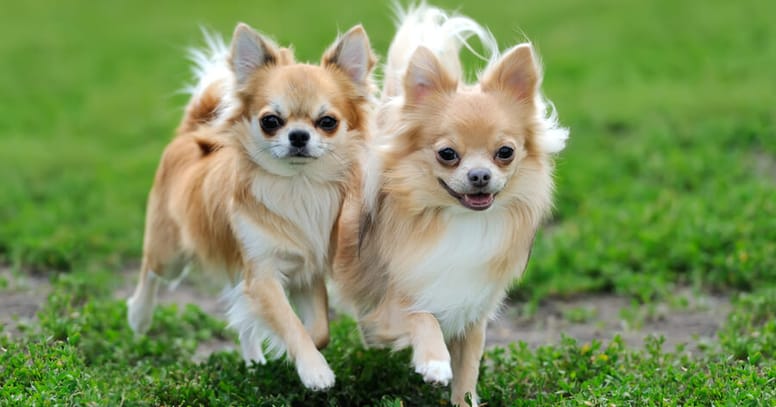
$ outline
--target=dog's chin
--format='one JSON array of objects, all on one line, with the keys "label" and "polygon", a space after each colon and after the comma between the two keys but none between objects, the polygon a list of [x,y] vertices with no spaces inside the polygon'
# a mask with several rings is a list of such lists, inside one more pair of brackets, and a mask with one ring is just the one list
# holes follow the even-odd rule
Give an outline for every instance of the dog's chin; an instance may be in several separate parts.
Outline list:
[{"label": "dog's chin", "polygon": [[301,149],[291,149],[286,152],[282,155],[276,158],[287,163],[292,166],[303,166],[308,164],[318,159],[319,157],[310,153],[309,151]]},{"label": "dog's chin", "polygon": [[321,161],[322,157],[306,154],[296,154],[284,152],[279,154],[276,152],[263,152],[252,156],[252,161],[257,165],[272,174],[282,176],[295,176],[304,173],[309,175],[318,173],[321,167],[313,164]]},{"label": "dog's chin", "polygon": [[290,165],[293,166],[304,166],[316,160],[318,157],[306,156],[289,156],[282,159]]},{"label": "dog's chin", "polygon": [[438,178],[438,181],[443,188],[447,191],[449,195],[458,200],[462,206],[471,210],[478,211],[483,211],[489,209],[493,204],[495,200],[495,193],[475,192],[477,193],[459,193],[448,186],[443,180]]}]

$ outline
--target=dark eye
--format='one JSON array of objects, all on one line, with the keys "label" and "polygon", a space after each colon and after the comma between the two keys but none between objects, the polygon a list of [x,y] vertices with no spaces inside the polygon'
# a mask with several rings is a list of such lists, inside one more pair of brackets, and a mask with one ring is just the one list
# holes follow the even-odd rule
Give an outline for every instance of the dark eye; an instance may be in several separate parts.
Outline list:
[{"label": "dark eye", "polygon": [[336,129],[338,125],[338,121],[334,118],[330,116],[324,116],[317,121],[316,125],[323,130],[328,132],[332,132]]},{"label": "dark eye", "polygon": [[284,125],[283,120],[279,117],[275,115],[269,114],[270,115],[263,116],[260,120],[260,125],[263,130],[268,133],[274,132],[278,129]]},{"label": "dark eye", "polygon": [[496,158],[500,160],[505,161],[512,159],[512,158],[514,154],[514,149],[510,147],[504,146],[500,148],[499,148],[497,152],[496,153]]},{"label": "dark eye", "polygon": [[449,148],[444,148],[438,151],[437,154],[438,161],[445,165],[455,165],[459,161],[459,157],[457,152],[451,148],[447,147]]}]

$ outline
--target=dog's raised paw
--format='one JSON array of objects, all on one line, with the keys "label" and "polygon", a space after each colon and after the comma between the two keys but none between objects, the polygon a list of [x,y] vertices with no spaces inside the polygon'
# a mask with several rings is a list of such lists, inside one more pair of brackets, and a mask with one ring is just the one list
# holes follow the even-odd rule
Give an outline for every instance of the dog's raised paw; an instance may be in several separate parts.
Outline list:
[{"label": "dog's raised paw", "polygon": [[417,373],[422,375],[425,382],[434,384],[447,385],[452,378],[452,369],[449,361],[431,360],[426,362],[416,364],[415,369]]}]

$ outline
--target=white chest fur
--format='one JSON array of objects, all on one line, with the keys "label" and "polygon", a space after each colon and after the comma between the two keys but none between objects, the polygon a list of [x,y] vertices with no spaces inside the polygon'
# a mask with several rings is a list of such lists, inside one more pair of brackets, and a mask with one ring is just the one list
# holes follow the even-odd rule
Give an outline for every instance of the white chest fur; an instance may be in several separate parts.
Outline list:
[{"label": "white chest fur", "polygon": [[423,254],[420,260],[406,274],[402,273],[399,283],[402,291],[410,294],[414,301],[411,311],[423,311],[433,313],[439,321],[446,338],[460,334],[469,324],[491,316],[497,309],[503,298],[507,288],[504,281],[497,281],[489,268],[489,262],[502,254],[508,229],[517,226],[506,223],[507,218],[501,212],[458,213],[450,216],[446,223],[446,228],[441,237],[428,253]]},{"label": "white chest fur", "polygon": [[[233,219],[236,233],[247,257],[252,260],[259,261],[271,260],[276,272],[284,274],[286,278],[295,278],[290,273],[301,267],[315,267],[317,272],[322,272],[328,254],[332,229],[338,213],[341,199],[339,190],[334,183],[320,183],[303,176],[278,178],[262,178],[255,181],[252,187],[253,196],[272,213],[284,219],[286,224],[296,225],[292,230],[277,230],[282,226],[267,222],[257,223],[245,214],[238,215]],[[292,233],[293,245],[283,237]]]}]

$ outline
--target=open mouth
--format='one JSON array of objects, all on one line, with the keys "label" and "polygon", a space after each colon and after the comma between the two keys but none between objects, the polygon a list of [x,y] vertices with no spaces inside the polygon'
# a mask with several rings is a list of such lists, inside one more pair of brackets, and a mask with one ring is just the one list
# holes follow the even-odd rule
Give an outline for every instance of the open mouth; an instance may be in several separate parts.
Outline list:
[{"label": "open mouth", "polygon": [[485,193],[463,194],[457,192],[450,188],[442,179],[438,178],[438,181],[443,188],[454,198],[458,200],[466,208],[478,211],[488,209],[493,204],[495,195],[491,193]]}]

